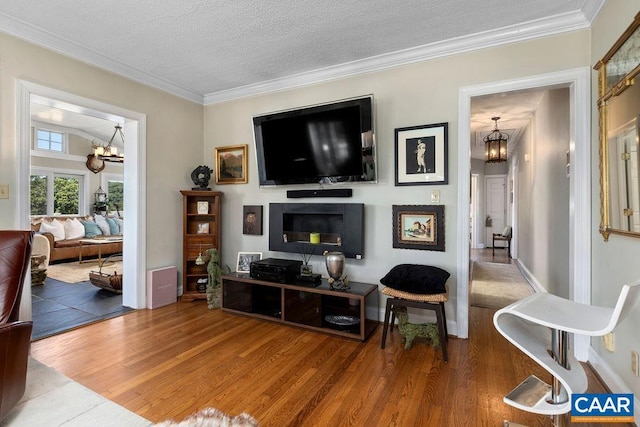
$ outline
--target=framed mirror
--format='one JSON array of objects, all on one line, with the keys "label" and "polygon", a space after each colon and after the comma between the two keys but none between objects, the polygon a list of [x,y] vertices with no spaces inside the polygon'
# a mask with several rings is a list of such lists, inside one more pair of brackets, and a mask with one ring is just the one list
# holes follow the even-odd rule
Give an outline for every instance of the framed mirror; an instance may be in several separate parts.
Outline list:
[{"label": "framed mirror", "polygon": [[601,212],[600,232],[606,242],[611,234],[619,234],[640,238],[640,80],[636,83],[636,78],[640,72],[640,12],[630,26],[600,61],[593,68],[598,71],[598,103],[600,132],[599,137]]}]

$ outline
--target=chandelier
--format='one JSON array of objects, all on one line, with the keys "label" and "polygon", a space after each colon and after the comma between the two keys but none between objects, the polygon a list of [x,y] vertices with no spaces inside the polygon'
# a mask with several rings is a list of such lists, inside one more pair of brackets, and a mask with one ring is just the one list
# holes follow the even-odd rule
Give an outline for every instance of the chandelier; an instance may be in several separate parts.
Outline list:
[{"label": "chandelier", "polygon": [[485,159],[486,163],[496,163],[505,162],[507,159],[507,142],[510,136],[507,134],[500,131],[497,123],[500,117],[492,117],[492,119],[495,123],[495,127],[493,131],[483,138],[485,145]]},{"label": "chandelier", "polygon": [[105,167],[105,162],[124,163],[124,155],[117,152],[117,148],[113,144],[114,140],[118,134],[124,147],[124,137],[121,126],[118,123],[113,134],[107,145],[101,145],[99,142],[93,141],[91,145],[93,152],[87,156],[86,167],[94,173],[101,172]]}]

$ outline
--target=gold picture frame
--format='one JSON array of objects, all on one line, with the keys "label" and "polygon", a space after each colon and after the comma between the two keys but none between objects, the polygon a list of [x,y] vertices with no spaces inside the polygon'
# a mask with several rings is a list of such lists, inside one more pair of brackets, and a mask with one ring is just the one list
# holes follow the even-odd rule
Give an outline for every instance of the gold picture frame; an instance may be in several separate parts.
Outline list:
[{"label": "gold picture frame", "polygon": [[631,24],[594,68],[598,73],[599,149],[600,181],[600,225],[599,230],[605,242],[609,239],[610,234],[614,234],[640,238],[640,181],[637,173],[640,162],[640,112],[637,101],[640,96],[640,87],[635,82],[640,74],[640,58],[637,53],[640,42],[640,13],[638,13]]},{"label": "gold picture frame", "polygon": [[248,149],[248,145],[239,145],[220,147],[215,147],[215,159],[216,163],[215,184],[243,184],[248,182],[248,162],[247,157]]}]

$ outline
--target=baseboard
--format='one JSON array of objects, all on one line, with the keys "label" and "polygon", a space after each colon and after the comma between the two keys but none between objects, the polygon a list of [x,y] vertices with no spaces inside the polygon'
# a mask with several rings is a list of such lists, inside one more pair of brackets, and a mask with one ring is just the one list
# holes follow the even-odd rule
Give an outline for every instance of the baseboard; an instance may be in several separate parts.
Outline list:
[{"label": "baseboard", "polygon": [[[611,393],[623,393],[632,394],[633,392],[625,383],[624,381],[611,367],[595,350],[592,346],[589,349],[589,357],[588,361],[591,366]],[[634,408],[640,408],[640,397],[634,394]],[[640,425],[640,411],[636,410],[634,418],[636,425]]]},{"label": "baseboard", "polygon": [[538,281],[530,270],[519,260],[516,260],[516,264],[518,268],[524,277],[530,285],[534,288],[535,292],[548,293],[547,289],[543,287],[543,285]]}]

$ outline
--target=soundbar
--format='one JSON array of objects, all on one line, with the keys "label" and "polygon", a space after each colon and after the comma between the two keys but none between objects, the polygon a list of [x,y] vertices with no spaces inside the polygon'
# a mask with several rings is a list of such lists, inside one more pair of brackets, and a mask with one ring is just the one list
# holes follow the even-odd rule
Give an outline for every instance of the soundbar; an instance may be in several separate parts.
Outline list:
[{"label": "soundbar", "polygon": [[352,197],[353,192],[351,188],[347,189],[343,188],[344,189],[331,189],[309,190],[287,190],[287,198],[302,198],[325,197]]}]

